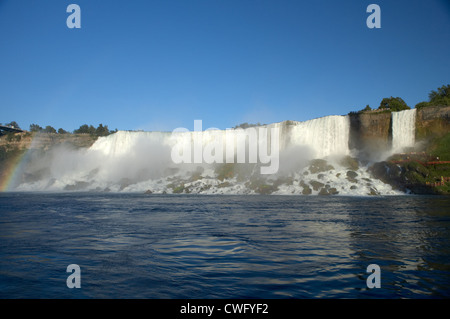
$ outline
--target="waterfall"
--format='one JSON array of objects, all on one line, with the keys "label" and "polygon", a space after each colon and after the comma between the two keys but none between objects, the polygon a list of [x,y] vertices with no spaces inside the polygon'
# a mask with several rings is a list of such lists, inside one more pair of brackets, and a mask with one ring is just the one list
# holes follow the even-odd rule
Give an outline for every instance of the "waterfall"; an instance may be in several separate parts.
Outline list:
[{"label": "waterfall", "polygon": [[45,153],[36,152],[21,173],[21,182],[13,189],[25,191],[115,191],[141,192],[148,191],[159,194],[174,193],[230,194],[250,194],[272,192],[276,194],[303,194],[308,188],[305,183],[310,183],[309,192],[315,194],[320,192],[312,185],[317,185],[319,180],[336,187],[329,189],[342,194],[353,194],[364,195],[373,191],[370,187],[376,187],[381,193],[388,194],[392,191],[381,183],[372,182],[369,187],[366,181],[371,177],[365,170],[357,170],[362,182],[355,186],[356,181],[347,181],[348,167],[325,165],[326,171],[309,172],[311,160],[329,157],[329,161],[335,161],[333,155],[349,155],[348,145],[350,125],[349,116],[328,116],[303,122],[287,121],[243,129],[201,129],[197,128],[193,131],[182,129],[176,132],[146,132],[120,131],[105,137],[101,137],[89,148],[76,149],[63,145],[55,146]]},{"label": "waterfall", "polygon": [[140,151],[138,148],[142,148],[143,146],[150,146],[156,144],[167,144],[171,133],[161,132],[146,132],[124,131],[119,131],[114,134],[104,137],[99,138],[90,148],[89,150],[95,152],[100,152],[110,157],[115,157],[126,156]]},{"label": "waterfall", "polygon": [[291,128],[291,144],[296,145],[302,145],[310,147],[313,151],[313,156],[317,158],[321,158],[332,155],[347,155],[349,152],[348,142],[349,138],[350,122],[348,116],[328,116],[303,122],[297,122],[295,126]]},{"label": "waterfall", "polygon": [[415,143],[415,129],[416,113],[416,109],[411,109],[398,112],[392,112],[392,150],[395,152],[401,152],[404,148],[409,147],[413,147]]},{"label": "waterfall", "polygon": [[[350,125],[348,116],[327,116],[321,118],[300,122],[290,121],[270,124],[264,126],[239,130],[230,129],[226,130],[207,130],[196,132],[180,132],[172,135],[170,132],[140,132],[120,131],[107,137],[100,138],[91,146],[90,151],[99,151],[105,155],[115,157],[124,156],[138,152],[137,148],[148,147],[155,144],[160,144],[165,146],[172,147],[176,144],[187,144],[193,145],[195,140],[199,139],[203,148],[210,143],[217,142],[223,145],[224,161],[225,161],[227,146],[229,146],[236,151],[236,142],[240,135],[238,134],[244,134],[248,138],[254,135],[249,133],[254,129],[259,141],[262,141],[270,145],[270,140],[265,136],[260,135],[258,129],[263,127],[267,128],[269,134],[271,129],[276,128],[279,130],[279,140],[280,150],[283,150],[290,146],[302,146],[310,148],[312,152],[312,156],[316,158],[323,158],[332,155],[347,155],[349,152],[348,144]],[[253,139],[252,142],[258,142]]]}]

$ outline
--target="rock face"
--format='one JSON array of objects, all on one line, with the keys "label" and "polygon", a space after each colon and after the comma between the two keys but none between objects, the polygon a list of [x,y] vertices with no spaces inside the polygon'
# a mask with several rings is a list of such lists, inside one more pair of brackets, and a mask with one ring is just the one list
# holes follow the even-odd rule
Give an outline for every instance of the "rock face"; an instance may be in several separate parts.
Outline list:
[{"label": "rock face", "polygon": [[446,133],[450,130],[450,105],[445,107],[425,107],[417,110],[416,121],[416,139],[419,140],[424,139],[428,139],[435,136],[441,136]]},{"label": "rock face", "polygon": [[432,121],[436,119],[444,119],[449,125],[450,121],[450,106],[441,107],[435,106],[429,106],[431,107],[426,107],[418,109],[417,116],[417,120],[425,125],[429,125],[430,121]]},{"label": "rock face", "polygon": [[96,138],[88,134],[67,134],[45,133],[38,134],[27,132],[13,134],[11,137],[5,136],[0,137],[0,147],[3,147],[7,150],[18,149],[16,150],[36,149],[47,150],[52,147],[62,144],[69,144],[77,148],[86,147],[90,147],[94,143]]},{"label": "rock face", "polygon": [[17,133],[13,135],[7,136],[0,136],[0,149],[5,150],[3,151],[20,150],[25,150],[29,148],[32,142],[33,138],[32,134],[31,133],[27,133],[23,132],[25,133]]},{"label": "rock face", "polygon": [[373,153],[382,152],[389,149],[391,145],[391,112],[368,113],[354,113],[349,115],[350,119],[350,125],[349,148],[352,149],[357,149],[366,153],[369,158]]},{"label": "rock face", "polygon": [[[360,150],[368,158],[372,158],[381,152],[389,150],[392,144],[392,121],[390,112],[375,112],[367,112],[353,113],[349,114],[350,122],[349,148]],[[435,136],[441,136],[450,131],[450,106],[440,107],[431,106],[418,109],[416,117],[416,140],[428,139]]]}]

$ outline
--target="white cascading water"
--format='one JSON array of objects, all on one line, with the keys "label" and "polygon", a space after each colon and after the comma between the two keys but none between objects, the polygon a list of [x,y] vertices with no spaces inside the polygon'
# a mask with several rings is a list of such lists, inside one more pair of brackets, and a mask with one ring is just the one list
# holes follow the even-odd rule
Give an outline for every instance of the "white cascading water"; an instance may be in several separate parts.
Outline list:
[{"label": "white cascading water", "polygon": [[110,157],[115,157],[126,156],[138,152],[140,147],[142,147],[142,143],[144,140],[148,144],[166,144],[170,133],[160,132],[150,132],[120,131],[105,137],[100,138],[88,149],[91,151],[98,151]]},{"label": "white cascading water", "polygon": [[[291,121],[289,126],[286,122],[276,123],[264,126],[270,131],[271,127],[279,129],[280,149],[281,151],[289,146],[303,146],[311,149],[311,156],[315,158],[323,158],[332,155],[347,155],[349,152],[348,144],[350,125],[348,116],[328,116],[303,122],[295,122]],[[165,146],[172,147],[176,144],[185,143],[193,145],[196,136],[201,138],[202,148],[213,141],[217,141],[224,144],[224,156],[226,156],[226,146],[228,142],[236,148],[236,140],[240,130],[229,130],[207,130],[199,132],[183,132],[172,135],[170,132],[138,132],[120,131],[107,137],[99,138],[90,148],[91,151],[99,151],[106,155],[114,157],[130,155],[139,151],[136,148],[142,147],[142,144],[160,144]],[[259,141],[261,138],[270,145],[270,140],[265,136],[259,136]],[[244,129],[245,132],[256,129],[257,135],[259,126],[255,128]],[[161,154],[152,154],[156,156]]]},{"label": "white cascading water", "polygon": [[405,148],[414,146],[415,142],[415,131],[416,113],[416,109],[407,110],[396,112],[392,112],[392,150],[395,152],[401,152]]},{"label": "white cascading water", "polygon": [[347,155],[349,152],[348,143],[349,139],[350,123],[348,116],[328,116],[311,120],[304,122],[298,122],[291,128],[291,144],[296,145],[303,145],[312,148],[313,152],[313,157],[318,158],[323,158],[332,155]]},{"label": "white cascading water", "polygon": [[[251,180],[265,179],[269,184],[280,178],[290,177],[293,181],[279,185],[273,194],[302,194],[305,188],[304,183],[314,183],[320,180],[329,187],[339,188],[338,193],[350,195],[368,195],[374,187],[380,194],[393,194],[392,188],[380,181],[367,182],[371,177],[366,168],[358,168],[359,182],[350,182],[347,178],[348,168],[340,165],[336,156],[344,156],[350,154],[348,145],[350,128],[349,116],[328,116],[303,122],[288,121],[240,130],[202,130],[191,132],[186,130],[175,134],[171,132],[144,132],[122,131],[100,138],[88,149],[74,149],[61,146],[56,147],[41,157],[34,158],[22,174],[29,179],[16,187],[16,190],[32,191],[36,190],[57,191],[85,190],[141,192],[149,190],[154,193],[162,193],[183,192],[209,194],[251,194],[257,192],[251,185]],[[207,150],[215,158],[221,158],[223,163],[240,163],[237,148],[244,135],[245,161],[248,165],[234,166],[236,172],[224,182],[224,178],[219,178],[217,167],[213,162],[207,162],[201,157],[196,159],[195,145],[199,144],[203,151]],[[333,162],[334,168],[318,172],[308,172],[311,159],[326,158]],[[189,149],[190,164],[179,164],[173,161],[175,145],[184,151]],[[279,142],[279,156],[274,166],[272,157],[269,163],[261,160],[261,145],[266,154],[265,159],[270,158],[272,144]],[[279,170],[277,174],[263,173],[262,168],[272,168]],[[250,157],[251,149],[258,150],[258,161]],[[272,139],[272,132],[279,131],[279,140]],[[320,190],[314,189],[311,194],[318,194]],[[394,130],[398,129],[400,123],[396,123]]]}]

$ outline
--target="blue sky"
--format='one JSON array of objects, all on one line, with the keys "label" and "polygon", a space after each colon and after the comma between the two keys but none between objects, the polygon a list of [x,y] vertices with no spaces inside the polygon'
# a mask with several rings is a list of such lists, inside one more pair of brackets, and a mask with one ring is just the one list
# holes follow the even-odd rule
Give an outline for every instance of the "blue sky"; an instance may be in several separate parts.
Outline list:
[{"label": "blue sky", "polygon": [[[450,2],[446,0],[397,0],[393,1],[331,0],[304,1],[296,0],[120,0],[0,0],[0,122],[17,121],[21,127],[27,129],[31,123],[65,129],[71,131],[86,123],[96,126],[100,123],[121,130],[172,130],[179,126],[193,130],[194,119],[203,119],[203,128],[216,127],[223,129],[245,122],[271,123],[286,120],[302,121],[328,115],[343,115],[367,106],[378,107],[383,97],[400,96],[412,107],[427,98],[430,91],[450,82]],[[381,6],[381,29],[368,29],[366,8],[371,2]],[[81,29],[68,29],[66,7],[73,2],[81,7]]]}]

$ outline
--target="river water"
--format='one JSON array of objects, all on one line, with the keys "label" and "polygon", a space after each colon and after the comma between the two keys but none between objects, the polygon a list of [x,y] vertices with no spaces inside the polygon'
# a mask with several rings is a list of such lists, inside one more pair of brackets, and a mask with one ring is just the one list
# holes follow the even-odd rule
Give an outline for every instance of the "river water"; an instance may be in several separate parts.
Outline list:
[{"label": "river water", "polygon": [[[450,298],[450,197],[424,196],[348,197],[338,196],[178,195],[149,195],[132,193],[19,193],[0,193],[0,298],[142,298],[155,299],[288,298]],[[66,282],[69,275],[67,265],[79,265],[81,289],[68,289]],[[366,282],[369,275],[366,268],[373,263],[380,267],[380,288],[368,288]]]}]

